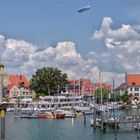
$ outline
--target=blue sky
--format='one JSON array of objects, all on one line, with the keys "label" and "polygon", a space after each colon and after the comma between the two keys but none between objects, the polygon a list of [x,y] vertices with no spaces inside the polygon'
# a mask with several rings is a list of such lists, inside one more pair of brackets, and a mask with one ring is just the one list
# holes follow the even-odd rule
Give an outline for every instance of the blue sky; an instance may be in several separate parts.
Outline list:
[{"label": "blue sky", "polygon": [[[18,39],[21,39],[41,45],[41,46],[55,44],[60,41],[70,40],[76,42],[78,49],[78,51],[84,55],[86,50],[86,53],[94,49],[97,51],[103,50],[100,42],[92,41],[91,37],[94,31],[100,28],[103,17],[108,16],[112,18],[114,22],[113,26],[115,27],[119,26],[123,23],[139,23],[139,19],[136,14],[138,14],[140,4],[139,0],[104,0],[106,1],[100,0],[69,0],[71,1],[65,0],[26,0],[22,1],[16,0],[1,0],[0,9],[0,16],[1,20],[0,25],[0,32],[7,37]],[[88,5],[92,8],[88,11],[82,13],[78,13],[76,9]]]},{"label": "blue sky", "polygon": [[[125,68],[121,69],[121,65],[119,68],[109,68],[110,61],[106,62],[100,62],[104,57],[104,53],[108,55],[112,53],[105,41],[109,38],[105,37],[105,33],[103,38],[93,37],[96,31],[100,31],[102,27],[104,17],[108,17],[111,18],[112,22],[110,25],[110,27],[114,32],[121,28],[123,24],[138,27],[140,23],[140,17],[139,19],[140,11],[139,9],[140,5],[140,0],[23,0],[0,0],[0,33],[4,38],[5,41],[13,44],[12,40],[17,41],[24,41],[27,43],[34,45],[32,47],[38,48],[34,51],[39,52],[36,50],[45,50],[51,46],[57,49],[57,44],[60,42],[74,42],[75,53],[81,57],[82,57],[82,61],[86,61],[86,66],[91,68],[91,64],[89,67],[89,58],[96,60],[92,64],[93,68],[97,66],[100,70],[107,72],[114,71],[121,74],[125,71],[132,72],[138,72],[133,69]],[[82,7],[87,6],[85,5],[90,5],[91,9],[82,13],[78,13],[77,10]],[[9,64],[9,60],[5,59],[7,53],[3,53],[2,59],[5,63],[6,67],[10,70],[11,65]],[[66,70],[66,66],[62,66],[62,64],[59,65],[62,69]],[[14,63],[19,63],[19,59],[16,58]],[[116,66],[116,58],[110,63],[114,63]],[[93,52],[95,53],[93,59],[92,56]],[[25,70],[27,75],[31,75]],[[137,29],[137,33],[139,34],[139,29]],[[107,60],[111,59],[109,55]],[[84,73],[89,70],[84,70],[83,69]],[[72,71],[71,74],[76,72]],[[120,53],[118,50],[118,56]],[[42,66],[45,64],[43,62]],[[137,68],[140,66],[138,64]],[[80,74],[79,76],[85,74]],[[16,57],[16,54],[13,55]],[[70,64],[74,64],[71,62]],[[79,62],[77,62],[80,66]],[[67,66],[69,65],[67,62]],[[72,65],[73,69],[74,65]],[[110,34],[109,37],[110,40]],[[22,57],[25,58],[25,56]]]}]

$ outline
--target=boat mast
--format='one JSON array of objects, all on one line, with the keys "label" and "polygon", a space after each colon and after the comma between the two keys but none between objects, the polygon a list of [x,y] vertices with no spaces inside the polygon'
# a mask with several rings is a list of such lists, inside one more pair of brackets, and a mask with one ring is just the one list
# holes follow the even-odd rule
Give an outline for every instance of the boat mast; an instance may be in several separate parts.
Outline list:
[{"label": "boat mast", "polygon": [[115,102],[116,102],[116,98],[115,91],[115,85],[114,76],[113,78],[113,94]]},{"label": "boat mast", "polygon": [[81,79],[79,77],[79,97],[80,95],[80,91],[81,83],[80,85]]},{"label": "boat mast", "polygon": [[76,92],[75,93],[76,90],[76,81],[74,79],[74,95]]},{"label": "boat mast", "polygon": [[103,102],[102,89],[101,76],[101,71],[99,71],[99,83],[101,95],[101,106]]}]

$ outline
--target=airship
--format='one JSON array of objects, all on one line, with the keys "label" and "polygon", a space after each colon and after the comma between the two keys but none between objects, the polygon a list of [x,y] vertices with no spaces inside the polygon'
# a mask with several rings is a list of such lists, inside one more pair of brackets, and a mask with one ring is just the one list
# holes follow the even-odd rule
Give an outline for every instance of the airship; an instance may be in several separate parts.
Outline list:
[{"label": "airship", "polygon": [[90,6],[88,5],[84,7],[83,7],[78,10],[79,13],[86,11],[90,9]]}]

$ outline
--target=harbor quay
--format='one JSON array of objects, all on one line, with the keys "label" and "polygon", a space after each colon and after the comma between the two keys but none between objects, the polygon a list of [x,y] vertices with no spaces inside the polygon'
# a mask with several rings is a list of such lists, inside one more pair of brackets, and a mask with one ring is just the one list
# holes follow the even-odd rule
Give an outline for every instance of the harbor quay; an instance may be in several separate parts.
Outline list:
[{"label": "harbor quay", "polygon": [[[19,131],[22,124],[22,130],[19,134],[26,139],[25,137],[31,137],[31,139],[37,139],[33,137],[36,137],[42,139],[51,139],[53,134],[55,139],[70,139],[68,131],[75,133],[72,131],[78,131],[78,134],[74,133],[73,139],[76,140],[76,138],[81,137],[85,138],[81,131],[87,132],[86,137],[90,140],[94,138],[98,140],[99,136],[106,136],[101,140],[108,139],[120,139],[120,137],[124,139],[127,138],[122,136],[122,133],[129,133],[129,137],[126,139],[139,139],[140,133],[139,134],[140,128],[140,113],[139,106],[135,107],[135,108],[129,105],[124,106],[124,104],[120,105],[120,103],[112,103],[104,105],[88,103],[80,100],[81,105],[79,103],[72,106],[71,107],[69,103],[65,104],[61,101],[61,107],[56,100],[54,100],[48,103],[48,98],[44,100],[37,102],[23,103],[19,103],[9,104],[3,103],[3,106],[0,108],[5,110],[3,129],[1,126],[1,135],[3,134],[5,140],[14,140],[8,135],[14,135],[14,139],[19,139],[18,135],[15,135],[15,131],[18,127]],[[28,129],[32,132],[27,134],[23,136],[22,131],[27,131]],[[60,132],[57,128],[62,127],[64,132]],[[55,134],[54,135],[53,131],[57,131],[62,135]],[[39,136],[35,135],[33,131],[35,131]],[[10,124],[13,128],[15,129],[10,129]],[[41,133],[45,131],[47,132],[44,134]],[[2,120],[3,115],[0,119]],[[34,129],[29,128],[33,127]],[[51,134],[46,133],[48,132]]]},{"label": "harbor quay", "polygon": [[[99,121],[101,116],[100,117],[99,112],[96,112],[96,127],[91,125],[91,120],[95,118],[94,113],[89,115],[90,114],[86,115],[85,114],[78,117],[72,117],[62,119],[42,118],[34,119],[36,118],[22,118],[19,112],[18,116],[13,113],[15,112],[11,112],[7,111],[6,113],[5,120],[5,140],[9,140],[18,139],[21,137],[21,140],[24,139],[26,140],[31,139],[36,139],[34,140],[41,139],[52,139],[57,140],[66,139],[70,140],[72,138],[75,140],[80,137],[83,140],[87,139],[89,140],[98,139],[96,140],[102,139],[100,140],[116,139],[125,140],[138,139],[139,133],[138,129],[137,128],[139,120],[139,114],[137,117],[137,111],[138,110],[135,109],[131,110],[117,110],[120,114],[118,119],[118,115],[114,121],[113,118],[107,118],[108,112],[103,112],[104,122]],[[112,116],[112,111],[110,111],[110,115],[108,116]],[[11,131],[10,127],[11,125],[13,129]],[[99,124],[103,123],[103,127]],[[115,127],[117,128],[115,132]],[[127,134],[126,136],[124,135]]]}]

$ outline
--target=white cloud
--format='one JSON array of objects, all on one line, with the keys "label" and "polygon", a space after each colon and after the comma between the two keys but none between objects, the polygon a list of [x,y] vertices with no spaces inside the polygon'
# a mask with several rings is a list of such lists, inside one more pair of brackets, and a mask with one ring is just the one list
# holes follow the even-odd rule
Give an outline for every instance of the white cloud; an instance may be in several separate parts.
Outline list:
[{"label": "white cloud", "polygon": [[[9,39],[5,40],[4,38],[5,44],[5,49],[3,53],[2,54],[2,59],[4,62],[7,68],[8,66],[9,70],[11,67],[11,70],[17,69],[18,72],[18,68],[19,68],[23,65],[30,60],[30,56],[35,53],[35,46],[27,42],[20,40],[22,41],[11,39]],[[2,45],[3,44],[0,44],[0,48]]]},{"label": "white cloud", "polygon": [[87,78],[91,77],[93,81],[93,77],[97,77],[94,75],[97,75],[98,71],[99,71],[97,67],[93,66],[95,63],[97,61],[92,58],[92,61],[89,59],[86,60],[82,58],[82,56],[77,52],[75,43],[73,42],[66,41],[57,43],[56,47],[51,47],[51,46],[40,51],[38,50],[37,46],[34,45],[28,42],[21,40],[9,39],[5,39],[4,36],[0,36],[0,45],[2,62],[4,63],[6,70],[7,73],[12,74],[25,74],[30,77],[32,76],[36,69],[44,67],[51,67],[49,66],[57,67],[63,71],[63,72],[67,73],[70,79],[74,78],[74,79],[82,77],[86,77]]},{"label": "white cloud", "polygon": [[58,42],[55,47],[50,46],[49,48],[47,45],[45,49],[38,49],[39,47],[23,40],[7,39],[6,40],[4,36],[0,35],[0,47],[2,62],[4,63],[7,73],[16,74],[26,74],[30,78],[37,68],[48,67],[52,66],[57,67],[63,71],[67,73],[70,79],[74,79],[82,77],[89,78],[92,80],[97,81],[99,80],[99,71],[102,71],[102,81],[112,82],[113,73],[117,73],[117,77],[120,81],[124,75],[124,72],[133,72],[140,73],[140,36],[139,29],[140,25],[126,25],[124,24],[118,28],[114,29],[111,28],[111,24],[114,23],[110,17],[105,17],[101,25],[101,29],[94,31],[93,38],[99,40],[103,40],[106,47],[106,52],[98,54],[94,52],[90,52],[87,59],[83,58],[80,53],[77,52],[76,47],[76,43],[67,41],[62,42]]},{"label": "white cloud", "polygon": [[93,39],[102,40],[103,40],[106,47],[107,51],[101,54],[99,54],[100,58],[98,62],[99,62],[98,66],[104,68],[104,71],[112,71],[120,73],[127,72],[133,72],[140,73],[140,54],[139,56],[140,48],[140,34],[139,29],[140,25],[136,25],[134,26],[122,24],[122,26],[116,29],[112,29],[110,25],[113,23],[112,19],[109,17],[105,17],[103,20],[101,28],[97,31],[95,31],[93,35]]},{"label": "white cloud", "polygon": [[[11,74],[24,74],[28,76],[29,77],[31,77],[34,72],[39,68],[46,67],[51,67],[49,66],[57,67],[63,71],[64,72],[68,74],[69,79],[77,79],[82,77],[85,78],[90,78],[90,79],[95,81],[99,81],[99,72],[98,63],[102,61],[99,56],[99,55],[94,52],[89,53],[89,58],[85,59],[77,52],[76,48],[76,44],[73,42],[66,41],[62,42],[58,42],[56,46],[54,47],[46,47],[46,48],[39,51],[37,46],[25,41],[21,40],[9,39],[5,39],[5,37],[4,36],[0,36],[0,43],[1,57],[2,61],[5,65],[6,73]],[[110,76],[112,79],[112,73],[108,72],[103,72],[102,81],[106,81],[106,82],[110,81]],[[106,62],[107,64],[106,59],[108,59],[109,54],[106,53],[101,55],[104,57],[105,64]]]},{"label": "white cloud", "polygon": [[0,46],[1,44],[0,48],[0,52],[4,52],[4,51],[6,48],[6,44],[5,37],[1,35],[0,36]]}]

